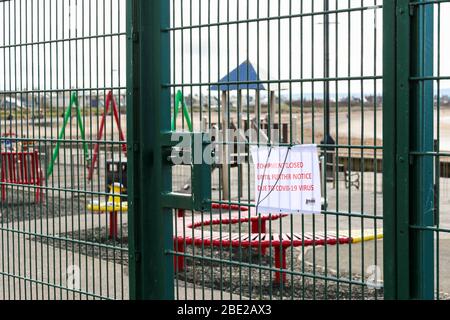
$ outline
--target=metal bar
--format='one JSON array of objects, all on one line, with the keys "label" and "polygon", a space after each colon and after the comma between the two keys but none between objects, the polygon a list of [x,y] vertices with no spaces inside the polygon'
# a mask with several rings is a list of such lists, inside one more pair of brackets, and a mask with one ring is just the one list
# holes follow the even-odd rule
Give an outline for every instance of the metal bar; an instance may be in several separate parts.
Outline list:
[{"label": "metal bar", "polygon": [[396,136],[396,151],[394,160],[397,166],[396,183],[396,244],[395,248],[397,257],[396,261],[397,275],[396,282],[398,299],[409,299],[410,291],[410,279],[409,252],[410,248],[409,227],[409,216],[410,204],[409,189],[410,185],[409,149],[410,142],[409,117],[409,103],[410,85],[409,81],[410,69],[410,19],[407,1],[399,1],[396,8],[394,9],[397,14],[396,57],[397,69],[396,92],[396,115],[395,115],[397,131]]},{"label": "metal bar", "polygon": [[244,85],[262,85],[266,84],[268,85],[272,84],[295,83],[313,83],[318,82],[322,83],[328,81],[339,81],[374,80],[383,80],[382,76],[346,76],[342,77],[323,77],[301,78],[286,79],[272,80],[256,80],[248,81],[244,80],[238,81],[211,82],[208,83],[204,82],[201,83],[197,82],[192,84],[180,83],[173,83],[171,84],[167,83],[163,84],[163,87],[181,87],[200,86],[221,86]]},{"label": "metal bar", "polygon": [[351,7],[345,9],[316,11],[312,12],[304,13],[297,14],[287,15],[260,17],[252,19],[241,19],[233,21],[225,21],[221,22],[204,24],[200,25],[184,26],[163,29],[163,31],[174,31],[186,29],[191,29],[209,27],[217,27],[231,25],[242,24],[254,22],[269,22],[273,20],[281,20],[293,18],[301,18],[318,16],[322,16],[327,13],[329,14],[344,13],[359,12],[367,10],[373,10],[380,9],[384,6],[380,5],[375,6]]},{"label": "metal bar", "polygon": [[[132,299],[173,299],[174,295],[172,258],[165,251],[173,246],[171,210],[163,209],[161,191],[171,191],[171,168],[162,161],[160,132],[170,132],[170,89],[162,88],[162,84],[170,81],[170,33],[160,31],[169,26],[170,18],[169,2],[165,1],[154,1],[134,0],[127,2],[128,18],[128,92],[128,138],[131,144],[129,151],[131,177],[129,191],[131,196],[129,232],[130,236],[130,295]],[[151,70],[153,76],[148,80],[147,73],[142,70]],[[149,213],[148,208],[153,208]]]},{"label": "metal bar", "polygon": [[[407,162],[409,149],[408,144],[408,129],[397,120],[404,107],[398,103],[403,98],[408,97],[409,81],[404,75],[409,73],[409,53],[403,49],[409,47],[409,43],[404,43],[408,40],[409,28],[409,20],[405,6],[405,1],[394,1],[384,3],[383,13],[384,31],[383,36],[384,48],[383,57],[384,61],[383,70],[385,75],[383,82],[383,104],[391,107],[385,108],[383,115],[383,122],[384,136],[392,137],[383,141],[383,152],[384,156],[383,167],[384,176],[383,183],[384,196],[383,200],[384,216],[384,259],[385,299],[407,298],[409,290],[408,257],[408,209],[409,201],[403,191],[408,189],[408,171]],[[399,248],[401,244],[403,255],[399,258]],[[397,66],[395,72],[391,72],[391,65]],[[399,196],[399,191],[404,193]],[[404,110],[401,117],[405,115]]]},{"label": "metal bar", "polygon": [[[433,81],[430,80],[411,84],[410,109],[412,130],[410,134],[411,140],[411,149],[421,152],[434,152],[434,96]],[[432,232],[418,230],[411,232],[411,299],[434,299],[434,240]],[[434,6],[419,6],[415,11],[411,24],[411,58],[412,66],[411,75],[426,76],[434,75]],[[411,216],[410,223],[414,225],[429,226],[434,226],[434,214],[433,159],[428,157],[420,157],[413,160],[411,168]]]}]

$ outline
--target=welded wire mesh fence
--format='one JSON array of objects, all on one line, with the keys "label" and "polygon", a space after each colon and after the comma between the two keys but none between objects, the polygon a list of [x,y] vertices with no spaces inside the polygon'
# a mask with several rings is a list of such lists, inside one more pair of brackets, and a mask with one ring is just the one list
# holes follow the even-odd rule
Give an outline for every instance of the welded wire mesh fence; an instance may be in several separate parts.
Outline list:
[{"label": "welded wire mesh fence", "polygon": [[[125,192],[108,187],[116,183],[124,183],[124,176],[113,169],[126,161],[126,155],[123,151],[124,142],[119,137],[119,128],[125,129],[125,108],[126,2],[122,0],[71,0],[65,1],[43,0],[29,1],[14,0],[0,2],[0,102],[1,182],[2,193],[0,223],[0,299],[98,299],[128,298],[127,253],[127,221],[126,208],[119,203],[126,200]],[[115,204],[105,205],[111,192],[122,193]],[[114,121],[113,112],[117,112],[117,121]],[[30,158],[35,153],[39,156]]]},{"label": "welded wire mesh fence", "polygon": [[[172,118],[177,107],[175,96],[181,94],[189,112],[176,118],[177,131],[189,131],[188,121],[192,120],[194,131],[210,132],[216,139],[215,150],[231,157],[230,161],[212,166],[211,211],[175,211],[174,230],[180,240],[175,242],[175,294],[177,298],[325,299],[377,299],[383,297],[382,276],[382,231],[382,85],[382,1],[263,1],[243,1],[171,0],[170,27],[161,31],[171,33],[171,74]],[[258,220],[254,164],[249,150],[251,146],[293,146],[299,144],[317,144],[322,158],[323,178],[323,205],[321,214],[279,216],[277,211]],[[189,190],[190,167],[174,168],[174,191]],[[252,139],[248,134],[248,129],[257,132]],[[224,133],[225,129],[233,130],[231,134]]]},{"label": "welded wire mesh fence", "polygon": [[[449,1],[315,0],[169,0],[165,1],[117,0],[0,0],[0,189],[0,299],[118,299],[154,297],[184,299],[315,299],[447,298],[447,227],[448,151],[445,140],[449,81],[445,35],[450,7]],[[275,212],[261,212],[257,181],[272,180],[273,193],[281,179],[290,179],[286,171],[273,176],[257,173],[252,150],[269,150],[269,155],[286,149],[286,157],[298,145],[316,145],[320,153],[321,211],[314,214]],[[202,141],[179,148],[169,141],[174,133]],[[214,161],[197,163],[194,159],[199,150]],[[174,165],[173,150],[189,161]]]}]

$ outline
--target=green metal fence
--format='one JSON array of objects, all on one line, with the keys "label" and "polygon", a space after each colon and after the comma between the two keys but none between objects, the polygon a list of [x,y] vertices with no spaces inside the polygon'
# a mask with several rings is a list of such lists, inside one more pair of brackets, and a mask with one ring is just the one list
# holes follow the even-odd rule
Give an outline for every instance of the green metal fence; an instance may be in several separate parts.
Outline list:
[{"label": "green metal fence", "polygon": [[[170,1],[133,1],[129,7],[134,23],[130,28],[129,84],[134,89],[128,104],[134,108],[128,127],[133,126],[130,142],[133,146],[132,164],[132,195],[133,268],[136,272],[131,295],[138,298],[216,299],[378,299],[383,297],[382,274],[382,242],[376,240],[383,234],[382,159],[382,32],[383,10],[382,1],[292,1],[174,0]],[[317,144],[321,154],[323,181],[323,204],[321,213],[316,215],[291,215],[278,219],[277,212],[258,221],[253,164],[249,150],[251,146],[293,146],[299,144]],[[205,166],[192,160],[199,151],[210,154],[209,140],[214,140],[213,154],[228,154],[232,160]],[[171,138],[175,132],[182,138],[192,138],[194,142],[177,149]],[[254,128],[257,138],[241,140],[239,132]],[[170,155],[186,155],[187,163],[175,166]],[[200,133],[207,133],[199,143],[195,142]]]},{"label": "green metal fence", "polygon": [[[446,270],[448,227],[446,219],[449,153],[445,142],[449,76],[445,58],[449,48],[445,37],[450,1],[370,0],[152,0],[14,0],[0,2],[0,187],[0,299],[253,299],[296,300],[319,299],[439,299],[448,297]],[[320,214],[261,213],[251,148],[267,148],[270,156],[278,147],[286,148],[286,158],[294,146],[313,144],[319,149],[322,194]],[[273,179],[275,188],[284,172],[286,159],[280,176]]]},{"label": "green metal fence", "polygon": [[[0,205],[0,299],[125,299],[129,297],[128,278],[127,214],[120,200],[126,200],[126,194],[119,189],[113,190],[119,197],[108,199],[111,195],[109,186],[115,182],[126,184],[126,147],[123,136],[119,135],[119,127],[125,130],[126,69],[124,64],[126,52],[126,2],[121,0],[55,0],[13,0],[0,2],[0,119],[2,199]],[[115,206],[104,206],[107,201],[115,200]]]}]

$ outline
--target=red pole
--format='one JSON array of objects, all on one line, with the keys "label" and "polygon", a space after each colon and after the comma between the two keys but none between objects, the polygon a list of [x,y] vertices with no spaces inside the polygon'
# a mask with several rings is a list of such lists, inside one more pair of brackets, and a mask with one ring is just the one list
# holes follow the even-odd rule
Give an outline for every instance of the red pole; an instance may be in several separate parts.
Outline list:
[{"label": "red pole", "polygon": [[[275,247],[275,267],[276,269],[280,269],[280,267],[285,270],[286,268],[286,250],[285,248],[281,248],[281,266],[280,263],[280,248]],[[287,280],[286,273],[282,272],[282,276],[280,275],[280,271],[276,271],[275,278],[275,284],[280,284],[281,282],[280,282],[281,280],[284,285],[285,284]]]},{"label": "red pole", "polygon": [[[111,102],[113,106],[113,114],[117,125],[119,130],[119,135],[120,141],[124,142],[122,145],[122,149],[125,154],[127,153],[126,139],[121,126],[118,110],[116,101],[115,100],[112,91],[109,91],[106,97],[105,107],[105,111],[102,118],[97,138],[99,142],[102,138],[107,114],[108,114]],[[99,143],[95,143],[94,152],[93,160],[89,172],[88,180],[92,180],[93,174],[98,158],[99,147]]]},{"label": "red pole", "polygon": [[[6,181],[6,163],[7,159],[6,154],[1,154],[1,167],[2,165],[1,172],[1,182],[5,183]],[[5,201],[6,199],[6,185],[2,184],[1,187],[1,193],[2,201]]]},{"label": "red pole", "polygon": [[177,216],[179,217],[177,218],[183,218],[185,215],[185,210],[181,209],[179,209],[178,212]]},{"label": "red pole", "polygon": [[42,194],[41,185],[41,175],[39,163],[39,155],[38,151],[34,151],[34,160],[32,165],[34,165],[35,170],[33,170],[35,175],[34,179],[34,184],[37,185],[36,196],[36,203],[41,203],[41,192]]},{"label": "red pole", "polygon": [[[253,233],[261,233],[259,227],[259,222],[262,220],[259,218],[256,220],[252,220],[251,225],[252,234]],[[261,224],[261,232],[263,227]]]},{"label": "red pole", "polygon": [[[179,256],[175,255],[174,258],[174,267],[175,273],[181,272],[184,271],[184,256]],[[185,251],[184,244],[179,242],[178,239],[174,239],[174,251],[180,253],[184,253]]]},{"label": "red pole", "polygon": [[[32,182],[31,179],[32,181],[34,177],[29,177],[31,178],[30,180],[29,181],[28,176],[25,176],[25,172],[27,172],[24,167],[26,166],[27,158],[25,152],[21,152],[19,155],[19,159],[17,160],[20,162],[19,173],[18,171],[19,179],[19,184],[26,184]],[[34,162],[32,158],[33,164],[34,166]]]},{"label": "red pole", "polygon": [[[114,98],[114,96],[112,96],[112,92],[110,92],[111,94],[111,98],[113,106],[113,112],[119,131],[119,135],[120,141],[126,142],[126,140],[124,134],[122,130],[121,124],[118,111],[117,104]],[[127,153],[127,147],[125,142],[122,146],[122,149],[125,154]]]},{"label": "red pole", "polygon": [[16,166],[15,164],[16,160],[15,153],[11,153],[9,159],[10,157],[10,162],[11,174],[10,172],[11,181],[14,183],[16,183]]},{"label": "red pole", "polygon": [[[110,91],[107,95],[105,105],[105,111],[102,117],[99,130],[97,137],[97,141],[99,141],[102,139],[105,122],[107,114],[109,110],[109,108],[111,101],[112,92]],[[99,147],[100,146],[98,142],[95,145],[94,150],[94,154],[90,169],[89,170],[88,181],[92,180],[93,174],[98,157]]]},{"label": "red pole", "polygon": [[[267,221],[260,218],[259,218],[256,220],[251,221],[251,227],[252,233],[265,234],[266,232],[266,223]],[[266,247],[262,247],[261,249],[261,253],[264,257],[266,255],[267,249]],[[259,224],[261,221],[261,229],[260,231]]]},{"label": "red pole", "polygon": [[117,239],[118,235],[118,230],[117,213],[116,211],[112,211],[108,214],[110,214],[110,231],[109,233],[110,239]]}]

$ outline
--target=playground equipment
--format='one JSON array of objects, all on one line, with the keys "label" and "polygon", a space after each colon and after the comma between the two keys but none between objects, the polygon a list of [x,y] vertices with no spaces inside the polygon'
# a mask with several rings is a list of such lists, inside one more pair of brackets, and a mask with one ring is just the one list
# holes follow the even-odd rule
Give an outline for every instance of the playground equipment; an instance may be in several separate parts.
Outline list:
[{"label": "playground equipment", "polygon": [[1,195],[2,201],[6,201],[6,189],[8,183],[14,186],[33,186],[35,189],[35,199],[36,203],[39,203],[41,199],[41,188],[43,179],[40,164],[38,151],[34,151],[30,152],[1,152],[1,158],[0,156],[1,166],[0,180],[1,182]]},{"label": "playground equipment", "polygon": [[65,130],[71,116],[72,109],[75,105],[77,113],[77,120],[80,131],[84,152],[86,162],[89,163],[90,159],[88,148],[85,137],[85,133],[83,121],[81,111],[79,104],[77,93],[73,92],[71,95],[70,102],[66,111],[64,115],[64,119],[63,123],[53,155],[47,171],[47,180],[53,173],[54,169],[54,165],[58,157],[61,142],[65,136]]},{"label": "playground equipment", "polygon": [[[189,112],[189,110],[184,100],[183,94],[182,91],[178,90],[175,96],[175,102],[174,111],[172,119],[171,129],[172,133],[177,131],[177,121],[180,108],[182,109],[183,117],[182,116],[183,126],[185,120],[190,133],[193,133],[193,126]],[[188,181],[183,187],[184,190],[189,190],[191,187],[191,181]]]},{"label": "playground equipment", "polygon": [[[220,79],[218,84],[210,87],[210,91],[216,91],[221,92],[221,110],[222,114],[221,119],[221,128],[226,128],[230,126],[230,91],[237,91],[238,100],[238,104],[242,106],[242,90],[250,91],[249,90],[255,91],[256,100],[255,105],[257,108],[261,108],[260,99],[260,91],[269,91],[268,108],[268,124],[266,128],[270,132],[276,128],[275,114],[278,109],[276,102],[275,91],[288,90],[289,86],[284,83],[272,83],[271,81],[265,86],[261,83],[261,79],[266,79],[270,80],[267,73],[261,68],[255,68],[251,61],[246,60],[236,68]],[[231,200],[231,192],[229,179],[231,166],[230,163],[225,163],[220,167],[222,179],[221,183],[222,187],[222,200]],[[227,156],[232,154],[230,143],[230,139],[228,130],[223,130],[223,141],[227,143],[222,144],[222,154]],[[278,119],[281,120],[281,114],[278,114]],[[257,129],[261,124],[257,124]],[[260,132],[259,128],[257,131]]]},{"label": "playground equipment", "polygon": [[176,132],[177,123],[177,119],[179,111],[180,107],[181,108],[184,116],[182,121],[186,120],[189,132],[193,132],[193,126],[189,112],[188,108],[184,100],[184,98],[182,93],[179,89],[176,94],[175,99],[174,114],[172,120],[172,132]]},{"label": "playground equipment", "polygon": [[99,142],[102,139],[107,115],[108,115],[111,104],[112,104],[113,114],[115,121],[119,131],[119,137],[121,142],[123,142],[122,147],[122,151],[127,155],[127,149],[125,136],[122,130],[119,114],[116,101],[113,95],[112,91],[109,91],[106,97],[105,110],[102,117],[99,130],[97,137],[97,141],[94,147],[94,152],[92,161],[89,169],[88,180],[91,181],[93,177],[94,170],[98,160],[99,148],[100,146]]},{"label": "playground equipment", "polygon": [[[357,235],[341,232],[337,233],[333,232],[283,233],[274,233],[266,231],[266,225],[267,221],[280,219],[287,216],[282,214],[269,214],[257,215],[253,213],[227,215],[221,218],[210,219],[200,216],[193,218],[188,216],[184,217],[178,217],[177,228],[177,235],[174,239],[174,248],[177,253],[184,254],[186,246],[191,245],[204,248],[212,246],[222,248],[252,248],[261,250],[261,254],[265,255],[268,249],[273,248],[275,267],[275,275],[274,284],[287,283],[287,276],[282,270],[287,270],[286,253],[287,249],[295,247],[302,247],[331,245],[355,243],[359,243],[383,238],[382,231],[376,234],[362,233]],[[251,223],[251,234],[247,233],[238,233],[218,232],[212,231],[211,225],[224,225],[244,223]],[[184,262],[184,255],[175,255],[174,260],[174,267],[177,272],[181,272],[185,269]]]},{"label": "playground equipment", "polygon": [[42,185],[43,178],[38,151],[33,150],[29,147],[33,145],[33,141],[17,141],[17,135],[12,132],[2,135],[0,161],[1,166],[0,170],[1,192],[1,200],[5,202],[6,198],[7,184],[14,186],[31,186],[35,188],[35,199],[36,203],[39,203],[41,199],[41,191],[39,187]]},{"label": "playground equipment", "polygon": [[103,202],[95,201],[88,205],[87,209],[92,212],[97,213],[109,213],[109,239],[117,239],[118,235],[118,213],[123,212],[125,213],[128,212],[128,203],[122,201],[120,194],[125,191],[123,185],[119,183],[115,183],[110,186],[110,195],[107,201]]},{"label": "playground equipment", "polygon": [[[239,211],[239,213],[228,214],[209,219],[201,214],[195,217],[185,214],[184,210],[178,210],[175,234],[173,240],[175,252],[180,253],[174,257],[174,267],[176,272],[182,272],[185,267],[184,253],[187,246],[192,245],[202,247],[239,248],[251,248],[260,250],[262,255],[266,255],[269,249],[273,247],[275,266],[275,284],[286,283],[287,277],[283,270],[287,270],[286,255],[286,249],[303,246],[318,246],[357,243],[384,238],[382,233],[368,234],[364,232],[360,234],[327,232],[301,233],[273,233],[267,229],[267,222],[277,220],[289,216],[285,214],[258,214],[251,212],[250,207],[235,205],[212,203],[211,210],[224,210]],[[87,206],[90,212],[109,213],[109,239],[117,239],[118,233],[118,213],[128,212],[128,202],[122,202],[121,195],[125,188],[119,183],[114,183],[110,188],[110,195],[107,202],[101,202],[95,201]],[[218,225],[243,224],[241,223],[251,223],[251,233],[238,233],[218,232],[212,230],[211,226]]]}]

